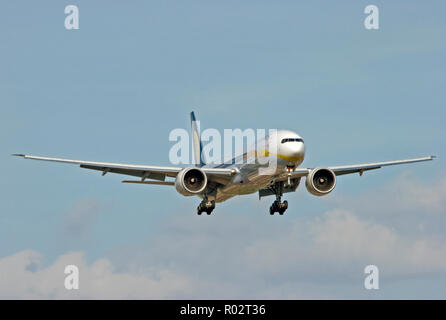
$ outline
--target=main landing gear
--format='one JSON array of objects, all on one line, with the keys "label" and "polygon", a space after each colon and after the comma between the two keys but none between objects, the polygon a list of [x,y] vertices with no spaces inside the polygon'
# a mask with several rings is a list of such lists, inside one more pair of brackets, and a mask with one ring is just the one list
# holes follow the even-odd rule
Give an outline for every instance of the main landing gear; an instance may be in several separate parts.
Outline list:
[{"label": "main landing gear", "polygon": [[206,197],[199,205],[197,208],[197,214],[200,215],[204,212],[206,212],[208,216],[209,215],[211,214],[215,207],[215,201],[213,200],[208,200]]},{"label": "main landing gear", "polygon": [[287,201],[281,202],[281,198],[283,194],[283,182],[279,182],[274,186],[272,188],[276,196],[276,199],[270,207],[269,212],[270,210],[270,215],[274,215],[275,211],[279,213],[279,215],[283,215],[285,211],[286,211],[288,207],[288,203]]},{"label": "main landing gear", "polygon": [[270,207],[270,215],[274,215],[275,211],[279,213],[279,215],[283,215],[286,210],[288,207],[288,202],[285,200],[284,202],[280,202],[280,198],[279,196],[279,200],[274,201],[272,205]]}]

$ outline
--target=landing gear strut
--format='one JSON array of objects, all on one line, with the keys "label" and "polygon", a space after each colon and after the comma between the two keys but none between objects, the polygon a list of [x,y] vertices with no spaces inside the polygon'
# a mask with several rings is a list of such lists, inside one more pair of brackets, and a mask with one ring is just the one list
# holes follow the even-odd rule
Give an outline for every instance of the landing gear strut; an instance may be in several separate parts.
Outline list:
[{"label": "landing gear strut", "polygon": [[215,201],[213,200],[208,200],[206,197],[199,205],[197,208],[197,214],[200,215],[204,212],[206,212],[208,216],[209,215],[211,214],[215,207]]},{"label": "landing gear strut", "polygon": [[281,215],[286,211],[288,207],[288,203],[287,201],[281,202],[281,198],[283,194],[283,182],[278,182],[272,189],[276,195],[276,199],[270,207],[269,212],[270,210],[270,215],[274,215],[275,212],[278,212],[280,216]]}]

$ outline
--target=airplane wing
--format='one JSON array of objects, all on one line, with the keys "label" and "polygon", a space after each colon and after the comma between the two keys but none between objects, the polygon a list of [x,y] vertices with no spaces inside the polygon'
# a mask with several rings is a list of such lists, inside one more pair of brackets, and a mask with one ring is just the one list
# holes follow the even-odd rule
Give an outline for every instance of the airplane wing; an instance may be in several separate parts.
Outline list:
[{"label": "airplane wing", "polygon": [[[102,171],[102,175],[109,173],[114,173],[139,177],[141,177],[142,183],[146,179],[150,179],[164,181],[166,176],[169,177],[175,177],[184,167],[156,166],[142,165],[124,164],[118,163],[98,162],[78,160],[46,157],[21,154],[15,154],[12,156],[19,156],[28,159],[76,164],[83,168]],[[212,177],[219,177],[217,178],[229,177],[235,173],[235,170],[224,168],[199,168],[202,170],[212,179]],[[159,184],[170,185],[170,183],[156,183]],[[150,182],[146,184],[151,184]]]},{"label": "airplane wing", "polygon": [[346,174],[357,173],[361,175],[365,171],[377,169],[386,166],[405,164],[412,163],[427,161],[433,160],[436,156],[429,156],[427,157],[417,158],[401,160],[389,161],[372,163],[360,164],[351,165],[337,166],[329,167],[337,176]]},{"label": "airplane wing", "polygon": [[[427,157],[416,158],[410,159],[400,160],[380,162],[372,163],[360,164],[337,166],[332,166],[326,167],[332,170],[335,174],[337,176],[354,173],[359,173],[361,176],[364,171],[374,170],[381,168],[385,166],[397,165],[411,163],[427,161],[433,160],[436,156],[429,156]],[[309,174],[313,168],[298,168],[291,173],[291,178],[296,178],[305,176]],[[288,175],[287,173],[283,173],[276,181],[281,181],[287,179]]]}]

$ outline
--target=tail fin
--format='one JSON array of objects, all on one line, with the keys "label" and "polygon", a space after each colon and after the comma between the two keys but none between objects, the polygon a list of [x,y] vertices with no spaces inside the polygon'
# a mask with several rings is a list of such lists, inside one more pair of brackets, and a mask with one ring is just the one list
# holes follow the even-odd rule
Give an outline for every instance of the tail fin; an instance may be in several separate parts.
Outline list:
[{"label": "tail fin", "polygon": [[194,113],[193,110],[190,114],[191,119],[192,141],[193,147],[194,161],[195,165],[200,167],[204,165],[205,164],[202,159],[201,155],[202,151],[202,147],[200,131],[200,121],[196,120],[196,118]]}]

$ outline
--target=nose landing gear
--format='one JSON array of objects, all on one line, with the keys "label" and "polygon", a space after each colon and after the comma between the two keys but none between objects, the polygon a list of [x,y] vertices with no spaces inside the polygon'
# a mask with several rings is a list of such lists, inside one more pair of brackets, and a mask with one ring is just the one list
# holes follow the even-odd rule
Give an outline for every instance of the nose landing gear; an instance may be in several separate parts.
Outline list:
[{"label": "nose landing gear", "polygon": [[197,208],[197,214],[200,215],[204,212],[206,212],[208,216],[209,215],[211,214],[215,207],[215,201],[213,200],[204,199],[199,205]]}]

